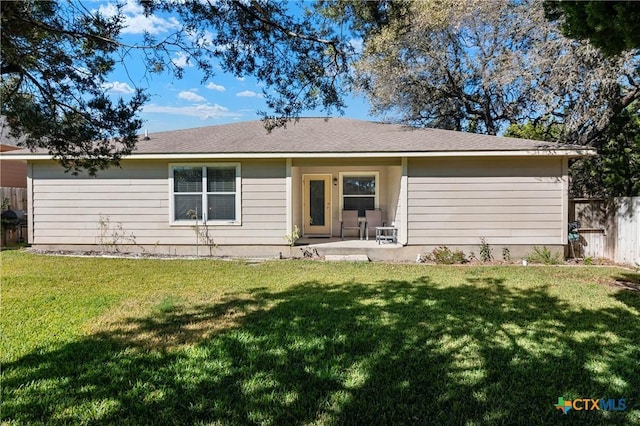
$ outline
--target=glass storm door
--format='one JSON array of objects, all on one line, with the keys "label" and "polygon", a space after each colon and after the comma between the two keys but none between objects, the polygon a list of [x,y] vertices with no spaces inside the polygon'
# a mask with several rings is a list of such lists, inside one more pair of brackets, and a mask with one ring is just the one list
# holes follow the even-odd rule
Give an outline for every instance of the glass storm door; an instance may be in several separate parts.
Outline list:
[{"label": "glass storm door", "polygon": [[304,235],[330,235],[331,231],[331,175],[305,175],[303,180],[304,194]]}]

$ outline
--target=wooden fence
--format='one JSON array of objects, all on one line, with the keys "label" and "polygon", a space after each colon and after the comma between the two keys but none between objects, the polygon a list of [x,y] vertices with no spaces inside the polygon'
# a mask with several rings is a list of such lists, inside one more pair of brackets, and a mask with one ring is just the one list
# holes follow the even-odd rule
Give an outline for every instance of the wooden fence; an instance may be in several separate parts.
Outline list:
[{"label": "wooden fence", "polygon": [[13,187],[0,187],[0,198],[3,206],[5,200],[8,200],[8,203],[4,209],[19,210],[27,210],[27,188]]},{"label": "wooden fence", "polygon": [[575,257],[607,258],[619,263],[633,265],[640,264],[640,197],[621,197],[608,200],[576,199],[570,200],[569,213],[569,221],[577,221],[581,222],[580,239],[572,245],[573,252],[569,251],[570,256],[575,253]]}]

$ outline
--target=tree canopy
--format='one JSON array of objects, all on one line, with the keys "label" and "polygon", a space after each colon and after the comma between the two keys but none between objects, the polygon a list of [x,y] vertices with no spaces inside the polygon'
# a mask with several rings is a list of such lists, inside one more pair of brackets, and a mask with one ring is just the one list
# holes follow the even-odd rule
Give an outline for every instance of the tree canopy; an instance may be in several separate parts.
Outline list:
[{"label": "tree canopy", "polygon": [[76,173],[85,168],[91,173],[118,163],[122,157],[133,151],[142,122],[138,117],[142,106],[147,99],[143,88],[138,88],[131,100],[113,99],[107,94],[106,79],[117,63],[131,60],[132,51],[142,52],[148,72],[170,72],[181,78],[183,70],[172,59],[171,54],[180,50],[202,71],[203,80],[211,76],[216,64],[238,76],[254,75],[265,85],[264,93],[270,110],[263,112],[267,129],[282,125],[306,110],[321,108],[328,112],[341,111],[344,102],[340,77],[347,74],[350,45],[327,30],[326,17],[310,14],[292,14],[287,2],[258,1],[242,2],[227,0],[204,2],[198,0],[176,1],[140,1],[148,15],[159,11],[178,15],[183,26],[166,38],[158,39],[147,33],[139,44],[127,45],[121,40],[124,17],[121,4],[113,16],[105,16],[78,1],[49,1],[27,0],[19,2],[1,2],[2,22],[1,46],[2,52],[0,94],[2,98],[2,112],[14,136],[23,137],[28,148],[45,148],[68,169]]},{"label": "tree canopy", "polygon": [[559,24],[546,20],[541,1],[510,2],[505,0],[489,2],[467,0],[458,2],[408,2],[402,14],[397,10],[381,19],[377,27],[364,27],[364,50],[356,65],[355,80],[359,89],[368,96],[374,111],[391,119],[417,125],[493,134],[501,134],[510,124],[554,118],[562,124],[561,140],[584,144],[594,143],[603,135],[611,119],[640,97],[639,59],[631,52],[613,57],[606,57],[590,44],[579,42],[561,35]]},{"label": "tree canopy", "polygon": [[595,46],[602,50],[606,55],[613,56],[618,55],[627,50],[640,48],[640,2],[634,1],[620,1],[585,0],[581,1],[545,1],[545,8],[548,18],[553,21],[562,20],[562,31],[567,37],[583,40],[588,40]]},{"label": "tree canopy", "polygon": [[0,2],[2,17],[1,45],[2,53],[0,94],[2,99],[2,113],[12,130],[14,136],[25,136],[27,147],[44,147],[67,168],[77,170],[85,168],[92,172],[118,161],[123,154],[129,153],[135,144],[141,123],[136,115],[146,98],[141,91],[137,91],[129,103],[121,99],[115,102],[107,96],[104,86],[106,75],[113,69],[115,61],[112,54],[119,48],[115,40],[122,28],[118,19],[89,14],[81,5],[70,3],[63,7],[56,2],[38,1],[12,2]]}]

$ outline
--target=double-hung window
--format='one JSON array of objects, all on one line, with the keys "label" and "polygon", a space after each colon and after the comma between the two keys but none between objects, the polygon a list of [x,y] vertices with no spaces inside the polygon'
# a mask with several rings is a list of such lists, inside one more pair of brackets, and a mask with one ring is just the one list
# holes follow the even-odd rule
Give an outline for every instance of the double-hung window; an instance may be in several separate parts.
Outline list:
[{"label": "double-hung window", "polygon": [[216,224],[240,224],[240,165],[236,163],[218,163],[214,164],[176,164],[170,165],[171,196],[171,218],[174,223],[191,223],[195,220]]},{"label": "double-hung window", "polygon": [[372,210],[378,207],[378,172],[364,172],[350,173],[341,173],[341,208],[345,210],[358,210],[359,217],[365,217],[365,210]]}]

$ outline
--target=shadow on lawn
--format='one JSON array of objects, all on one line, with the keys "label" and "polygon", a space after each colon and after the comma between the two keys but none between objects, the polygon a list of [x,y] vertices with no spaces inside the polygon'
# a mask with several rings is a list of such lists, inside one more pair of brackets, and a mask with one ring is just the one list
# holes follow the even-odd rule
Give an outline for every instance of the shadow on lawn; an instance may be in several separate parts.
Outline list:
[{"label": "shadow on lawn", "polygon": [[[2,420],[19,422],[158,423],[289,424],[293,423],[348,424],[547,424],[559,422],[620,424],[638,422],[640,375],[640,322],[637,315],[622,307],[597,310],[576,310],[548,294],[545,287],[526,290],[512,288],[500,278],[469,277],[468,282],[455,287],[442,287],[425,276],[413,282],[387,280],[374,285],[355,282],[329,285],[308,281],[279,294],[256,288],[252,300],[231,299],[219,304],[184,308],[177,306],[144,319],[128,319],[117,329],[64,346],[54,352],[34,353],[4,367]],[[627,412],[570,412],[565,416],[552,407],[559,398],[627,398]],[[629,298],[626,305],[637,307],[637,300]]]}]

